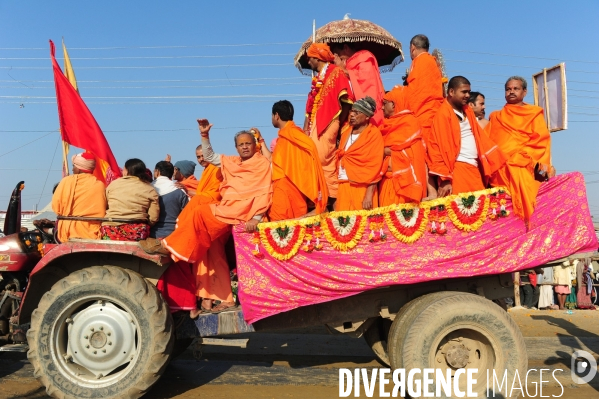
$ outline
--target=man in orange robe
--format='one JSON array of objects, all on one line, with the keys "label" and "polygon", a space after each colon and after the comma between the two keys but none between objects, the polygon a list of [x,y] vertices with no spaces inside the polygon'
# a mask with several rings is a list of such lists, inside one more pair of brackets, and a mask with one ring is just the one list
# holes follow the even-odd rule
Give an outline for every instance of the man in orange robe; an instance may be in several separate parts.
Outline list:
[{"label": "man in orange robe", "polygon": [[[107,209],[106,186],[93,175],[95,167],[95,157],[88,152],[72,156],[73,174],[62,179],[53,195],[52,202],[52,207],[55,213],[60,216],[71,216],[103,218]],[[58,238],[62,243],[72,238],[100,239],[100,230],[101,222],[94,222],[67,220],[60,220],[57,227],[58,231]]]},{"label": "man in orange robe", "polygon": [[438,177],[439,197],[485,189],[482,175],[489,177],[503,165],[505,158],[497,146],[481,129],[471,108],[467,105],[470,91],[470,82],[462,76],[455,76],[449,81],[447,98],[437,112],[433,121],[428,151],[430,160],[429,169],[429,174]]},{"label": "man in orange robe", "polygon": [[196,193],[198,182],[194,175],[195,169],[195,164],[191,161],[187,160],[177,161],[174,165],[175,171],[173,178],[187,193],[189,197],[193,197]]},{"label": "man in orange robe", "polygon": [[294,110],[292,105],[287,99],[274,104],[272,110],[272,122],[274,127],[278,128],[278,140],[272,156],[273,198],[272,205],[268,213],[269,219],[275,221],[301,217],[308,213],[308,201],[315,207],[314,213],[318,214],[326,211],[328,199],[328,191],[326,182],[315,144],[293,121]]},{"label": "man in orange robe", "polygon": [[[552,176],[555,172],[551,165],[550,143],[551,139],[543,114],[543,108],[522,102],[527,92],[527,84],[524,78],[515,76],[508,79],[505,85],[505,96],[507,104],[499,111],[494,112],[490,115],[489,122],[485,130],[493,141],[497,143],[508,159],[505,165],[492,176],[491,182],[492,186],[506,186],[510,192],[515,214],[528,222],[536,206],[536,198],[540,185],[540,181]],[[535,173],[539,175],[539,179],[535,178]]]},{"label": "man in orange robe", "polygon": [[[193,267],[193,274],[195,278],[196,296],[202,299],[201,310],[208,311],[212,309],[214,300],[232,304],[233,298],[231,287],[230,276],[225,249],[226,242],[230,239],[230,234],[225,234],[213,242],[201,260],[194,262]],[[204,168],[196,190],[196,195],[190,200],[195,204],[205,204],[218,203],[222,199],[220,193],[220,186],[223,180],[220,168],[204,160],[201,144],[196,149],[197,162]]]},{"label": "man in orange robe", "polygon": [[304,131],[309,135],[316,145],[324,175],[326,180],[329,194],[329,210],[331,210],[337,197],[337,160],[336,156],[337,142],[341,128],[345,123],[354,98],[349,80],[343,70],[332,64],[334,57],[327,44],[313,43],[307,50],[308,64],[317,74],[312,81],[312,89],[308,96],[306,107],[306,116],[304,124]]},{"label": "man in orange robe", "polygon": [[338,196],[335,211],[342,211],[370,209],[378,207],[378,199],[377,184],[380,179],[380,172],[383,160],[384,144],[379,128],[368,122],[374,114],[376,107],[374,99],[367,97],[357,101],[353,104],[349,119],[349,125],[343,129],[338,155],[339,159],[339,185]]},{"label": "man in orange robe", "polygon": [[[272,196],[272,177],[270,160],[257,151],[255,138],[252,132],[242,131],[236,134],[235,141],[239,156],[227,156],[214,153],[209,140],[209,131],[212,126],[207,120],[200,120],[200,129],[202,137],[202,150],[206,161],[221,168],[223,179],[220,189],[221,201],[217,203],[203,204],[191,200],[180,215],[176,230],[163,240],[148,239],[139,243],[147,253],[171,254],[174,259],[194,263],[202,259],[214,241],[230,233],[232,225],[244,223],[246,232],[254,232],[256,227],[271,204]],[[224,302],[210,310],[214,313],[236,306],[233,302]],[[220,284],[225,292],[213,293],[220,297],[227,296],[231,289],[230,285]],[[221,282],[227,281],[227,276],[218,276]]]},{"label": "man in orange robe", "polygon": [[425,150],[422,140],[421,128],[413,114],[408,108],[406,93],[406,87],[399,86],[385,94],[383,101],[383,111],[386,119],[379,128],[383,137],[385,148],[384,152],[385,156],[381,172],[382,178],[379,184],[379,206],[385,206],[402,203],[419,203],[427,194],[426,184],[427,178],[425,160]]},{"label": "man in orange robe", "polygon": [[368,96],[374,99],[377,105],[377,108],[371,122],[377,127],[383,122],[384,116],[382,110],[382,104],[385,91],[381,78],[378,63],[375,57],[370,51],[364,50],[357,50],[352,43],[335,43],[330,45],[332,52],[336,55],[335,64],[345,70],[349,76],[355,98],[364,98]]},{"label": "man in orange robe", "polygon": [[[428,156],[428,144],[433,118],[444,100],[443,85],[443,76],[435,58],[428,52],[430,45],[428,37],[422,34],[418,34],[413,37],[410,42],[410,55],[412,62],[407,78],[408,94],[407,93],[409,109],[413,112],[421,127],[423,140],[427,151],[427,156],[426,160],[429,168],[430,160]],[[434,179],[428,178],[428,197],[433,198],[437,196]]]}]

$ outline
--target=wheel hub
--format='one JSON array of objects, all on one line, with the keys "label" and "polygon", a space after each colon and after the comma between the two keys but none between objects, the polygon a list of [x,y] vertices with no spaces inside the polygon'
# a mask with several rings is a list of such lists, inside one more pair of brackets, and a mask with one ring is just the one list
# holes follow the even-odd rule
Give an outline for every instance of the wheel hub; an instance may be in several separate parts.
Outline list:
[{"label": "wheel hub", "polygon": [[64,358],[84,367],[94,374],[99,378],[108,374],[118,367],[132,361],[136,352],[136,326],[128,313],[112,304],[102,301],[98,301],[79,312],[72,319],[68,319],[68,348]]},{"label": "wheel hub", "polygon": [[447,364],[456,369],[465,368],[469,362],[469,350],[466,346],[459,342],[453,341],[449,341],[445,346],[443,350]]}]

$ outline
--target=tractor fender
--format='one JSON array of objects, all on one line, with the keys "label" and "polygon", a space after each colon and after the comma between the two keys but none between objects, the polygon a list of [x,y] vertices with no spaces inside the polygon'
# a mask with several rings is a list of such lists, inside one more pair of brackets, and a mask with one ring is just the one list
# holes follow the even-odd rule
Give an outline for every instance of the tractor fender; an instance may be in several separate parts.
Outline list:
[{"label": "tractor fender", "polygon": [[38,304],[43,295],[50,290],[55,283],[61,279],[78,270],[94,266],[115,266],[135,271],[151,282],[155,284],[160,277],[172,262],[168,256],[150,255],[144,252],[137,242],[90,240],[79,239],[59,244],[45,244],[42,249],[43,256],[30,274],[29,281],[20,306],[18,324],[24,324],[30,322],[31,314]]}]

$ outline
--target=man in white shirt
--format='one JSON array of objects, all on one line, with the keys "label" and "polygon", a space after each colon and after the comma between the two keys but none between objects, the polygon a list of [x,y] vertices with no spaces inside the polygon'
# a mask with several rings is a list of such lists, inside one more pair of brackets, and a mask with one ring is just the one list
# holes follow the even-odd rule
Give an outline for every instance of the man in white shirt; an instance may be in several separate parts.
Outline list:
[{"label": "man in white shirt", "polygon": [[498,148],[482,130],[476,119],[473,110],[467,105],[470,97],[470,83],[465,77],[455,76],[449,81],[447,97],[433,119],[431,136],[429,142],[428,154],[430,159],[429,174],[438,178],[438,196],[443,197],[448,195],[475,191],[484,189],[486,185],[483,177],[487,178],[505,163],[505,158]]}]

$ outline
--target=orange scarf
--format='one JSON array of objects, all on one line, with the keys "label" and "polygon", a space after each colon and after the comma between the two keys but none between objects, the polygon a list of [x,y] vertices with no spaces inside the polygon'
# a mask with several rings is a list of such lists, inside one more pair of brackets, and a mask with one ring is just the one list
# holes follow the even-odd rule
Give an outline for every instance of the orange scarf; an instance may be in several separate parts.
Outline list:
[{"label": "orange scarf", "polygon": [[360,184],[371,184],[380,181],[380,172],[383,160],[384,144],[381,133],[376,126],[369,124],[359,135],[355,142],[345,151],[345,147],[352,132],[352,127],[347,125],[343,128],[338,153],[338,159],[341,165],[346,171],[349,181]]},{"label": "orange scarf", "polygon": [[204,170],[200,179],[197,185],[196,196],[201,196],[205,199],[204,203],[218,202],[221,200],[220,189],[220,185],[223,180],[223,177],[220,168],[210,163]]},{"label": "orange scarf", "polygon": [[272,156],[272,160],[273,170],[272,174],[273,182],[287,176],[290,180],[300,191],[304,195],[316,205],[316,212],[321,214],[326,208],[328,197],[328,190],[317,150],[313,141],[292,121],[288,121],[284,127],[278,131],[278,141]]},{"label": "orange scarf", "polygon": [[[461,131],[460,124],[451,104],[446,99],[437,112],[433,119],[432,130],[429,142],[428,153],[430,160],[429,169],[429,173],[441,176],[443,178],[452,178],[454,166],[461,149]],[[467,117],[476,142],[478,154],[478,158],[485,176],[489,176],[499,169],[505,162],[505,157],[499,148],[481,129],[472,110],[468,105],[463,108],[463,114]]]},{"label": "orange scarf", "polygon": [[[399,112],[384,121],[380,128],[384,142],[384,146],[391,149],[393,155],[385,157],[381,171],[381,176],[385,175],[393,179],[393,185],[396,192],[416,202],[420,201],[423,197],[423,191],[425,187],[426,172],[425,167],[425,152],[419,123],[410,110],[406,109],[407,104],[404,87],[398,87],[387,93],[384,98],[388,101],[392,101]],[[391,161],[392,173],[387,172],[389,161]]]}]

